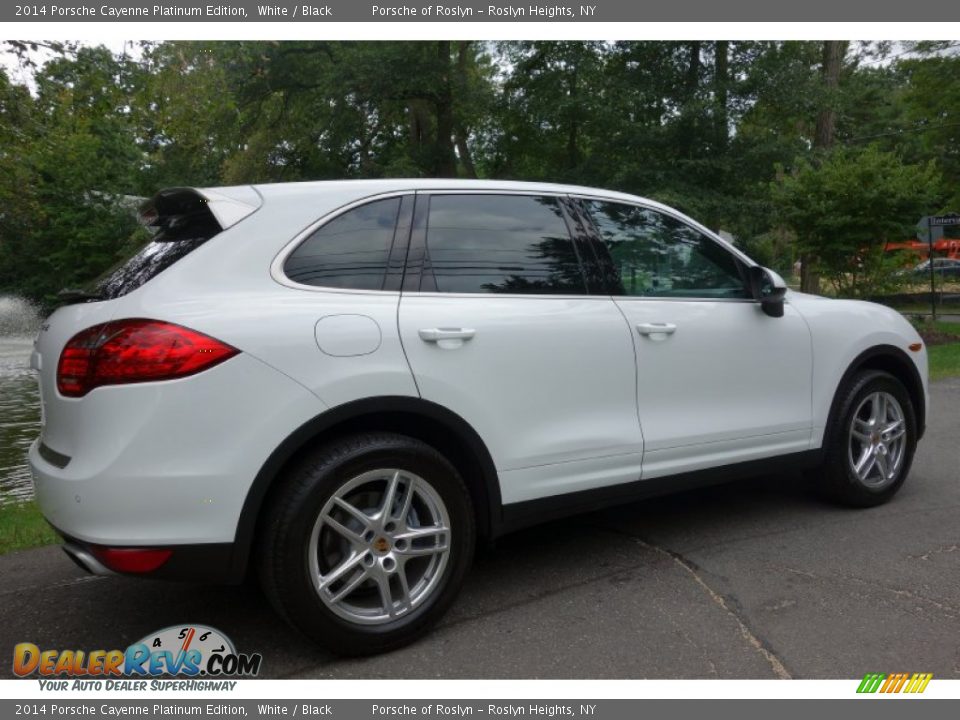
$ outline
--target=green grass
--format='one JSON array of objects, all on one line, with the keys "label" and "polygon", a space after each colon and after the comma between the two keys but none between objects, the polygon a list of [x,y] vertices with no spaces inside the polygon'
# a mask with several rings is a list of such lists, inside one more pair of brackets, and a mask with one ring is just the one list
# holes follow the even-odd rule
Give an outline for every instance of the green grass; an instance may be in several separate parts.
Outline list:
[{"label": "green grass", "polygon": [[[932,323],[933,327],[940,332],[952,334],[960,336],[960,323],[956,322],[939,321]],[[927,323],[928,326],[931,323]]]},{"label": "green grass", "polygon": [[960,343],[952,343],[948,344],[938,345],[928,347],[928,353],[930,376],[931,380],[960,376]]},{"label": "green grass", "polygon": [[[926,321],[922,323],[913,323],[918,330],[926,339],[930,340],[930,334],[940,335],[939,344],[927,343],[930,376],[931,380],[960,376],[960,323],[956,322],[939,321],[935,322]],[[954,342],[944,342],[944,335],[953,336],[958,340]]]},{"label": "green grass", "polygon": [[31,502],[0,505],[0,555],[15,551],[52,544],[58,542],[58,537],[43,518],[35,502]]}]

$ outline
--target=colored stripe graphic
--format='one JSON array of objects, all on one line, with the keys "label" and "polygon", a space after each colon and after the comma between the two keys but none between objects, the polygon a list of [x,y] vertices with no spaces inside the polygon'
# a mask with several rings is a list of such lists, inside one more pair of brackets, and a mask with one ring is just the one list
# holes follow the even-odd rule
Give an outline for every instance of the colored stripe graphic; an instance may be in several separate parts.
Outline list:
[{"label": "colored stripe graphic", "polygon": [[882,694],[907,693],[914,694],[923,693],[932,678],[932,673],[894,673],[890,674],[878,673],[867,673],[855,692],[869,694],[878,692]]},{"label": "colored stripe graphic", "polygon": [[867,673],[864,677],[860,685],[857,690],[857,693],[875,693],[886,676],[880,673]]}]

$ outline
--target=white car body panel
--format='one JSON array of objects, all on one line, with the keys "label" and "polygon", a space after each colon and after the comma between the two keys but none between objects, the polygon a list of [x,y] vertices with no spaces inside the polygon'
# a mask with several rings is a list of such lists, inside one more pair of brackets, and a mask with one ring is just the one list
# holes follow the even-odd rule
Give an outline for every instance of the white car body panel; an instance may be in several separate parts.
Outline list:
[{"label": "white car body panel", "polygon": [[821,447],[826,424],[835,392],[845,372],[860,354],[878,346],[891,346],[903,350],[911,344],[921,344],[920,351],[905,353],[915,365],[924,389],[924,405],[929,407],[928,370],[927,350],[916,330],[899,312],[878,304],[851,300],[836,300],[790,291],[787,296],[788,302],[800,312],[810,327],[813,351],[812,390],[813,425],[810,442],[811,449]]},{"label": "white car body panel", "polygon": [[[316,398],[301,386],[248,355],[241,354],[201,374],[173,381],[98,388],[83,398],[60,398],[40,439],[72,458],[62,470],[40,456],[37,442],[29,449],[37,499],[52,524],[75,539],[103,545],[167,545],[233,542],[243,501],[259,467],[288,434],[318,413]],[[59,416],[69,421],[70,433],[64,432]]]},{"label": "white car body panel", "polygon": [[[808,449],[811,426],[811,342],[808,327],[796,309],[787,304],[783,318],[768,317],[755,302],[732,300],[694,300],[617,297],[616,302],[631,326],[636,347],[638,386],[637,404],[645,441],[643,478],[652,478]],[[637,325],[667,323],[677,327],[672,334],[640,335]]]},{"label": "white car body panel", "polygon": [[[635,395],[636,380],[632,344],[621,315],[609,298],[560,298],[425,294],[403,294],[399,319],[404,347],[422,397],[452,410],[472,425],[489,449],[499,472],[618,456],[627,464],[635,463],[644,446],[636,414]],[[475,330],[476,336],[448,347],[419,338],[420,329],[461,327]],[[528,499],[532,492],[519,472],[501,476],[501,494],[505,503]],[[595,472],[585,481],[559,483],[571,491],[609,482],[602,472]]]}]

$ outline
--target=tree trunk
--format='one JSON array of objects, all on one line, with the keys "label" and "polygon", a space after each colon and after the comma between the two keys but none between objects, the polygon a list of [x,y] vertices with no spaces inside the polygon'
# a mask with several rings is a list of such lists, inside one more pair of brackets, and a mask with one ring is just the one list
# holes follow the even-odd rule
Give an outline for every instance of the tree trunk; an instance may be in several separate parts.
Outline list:
[{"label": "tree trunk", "polygon": [[[846,41],[824,41],[821,70],[822,90],[820,108],[817,116],[813,146],[815,150],[827,150],[833,145],[835,132],[836,110],[836,98],[839,85],[840,72],[847,45]],[[817,270],[818,258],[810,252],[801,255],[801,291],[815,294],[820,292],[820,275]]]},{"label": "tree trunk", "polygon": [[436,160],[435,165],[435,173],[437,177],[456,177],[456,159],[453,142],[454,126],[453,97],[451,83],[451,46],[450,41],[438,41],[437,46],[437,58],[440,71],[440,86],[436,103],[436,111],[437,121],[435,147]]},{"label": "tree trunk", "polygon": [[690,56],[687,71],[685,86],[687,97],[690,100],[696,92],[699,84],[701,45],[701,41],[691,41],[689,44]]},{"label": "tree trunk", "polygon": [[[461,112],[461,116],[456,122],[455,139],[458,157],[462,165],[465,175],[470,178],[477,178],[477,173],[472,158],[468,143],[468,133],[464,125]],[[462,99],[466,93],[468,84],[467,65],[469,56],[468,51],[472,41],[460,41],[458,46],[457,77],[458,96]]]},{"label": "tree trunk", "polygon": [[478,177],[467,141],[467,135],[462,127],[458,127],[456,133],[456,142],[457,152],[465,174],[468,178],[474,179]]},{"label": "tree trunk", "polygon": [[576,66],[575,66],[570,76],[568,88],[570,113],[569,124],[567,130],[567,143],[566,152],[568,169],[572,170],[576,169],[579,164],[580,159],[579,155],[578,138],[579,130],[578,117],[579,109],[577,104],[578,100],[578,82]]},{"label": "tree trunk", "polygon": [[408,102],[408,124],[410,151],[411,158],[418,162],[422,158],[424,145],[427,140],[430,124],[428,114],[428,109],[424,108],[423,100],[413,99]]},{"label": "tree trunk", "polygon": [[701,63],[701,41],[691,41],[689,45],[689,58],[684,85],[684,101],[685,105],[679,126],[681,131],[680,142],[683,157],[691,160],[694,156],[696,128],[697,124],[694,103],[699,87]]},{"label": "tree trunk", "polygon": [[823,82],[823,100],[817,118],[814,140],[814,149],[826,149],[832,146],[834,141],[836,111],[835,106],[842,61],[846,48],[846,41],[824,41],[821,75]]},{"label": "tree trunk", "polygon": [[729,61],[728,55],[729,47],[729,41],[716,41],[715,46],[714,77],[715,117],[717,148],[722,151],[726,149],[729,140],[728,109]]}]

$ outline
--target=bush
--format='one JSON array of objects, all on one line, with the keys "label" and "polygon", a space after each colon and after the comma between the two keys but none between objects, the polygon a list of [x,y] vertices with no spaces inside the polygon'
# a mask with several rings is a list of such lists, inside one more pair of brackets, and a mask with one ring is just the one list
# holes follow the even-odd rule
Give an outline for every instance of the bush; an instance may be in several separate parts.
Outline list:
[{"label": "bush", "polygon": [[841,148],[811,160],[799,160],[792,173],[782,173],[771,189],[778,220],[796,234],[798,252],[816,258],[816,268],[838,295],[860,297],[890,292],[900,284],[902,259],[883,251],[887,242],[912,236],[916,221],[934,206],[940,177],[932,161],[925,165],[905,165],[895,154],[870,147],[865,149]]}]

